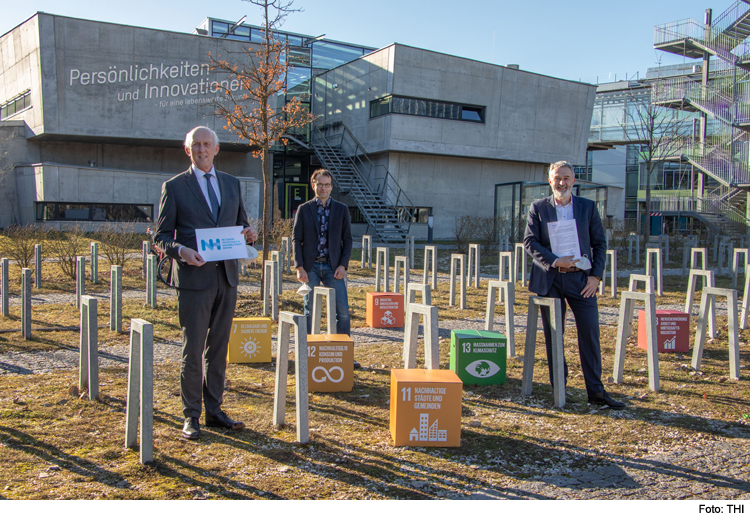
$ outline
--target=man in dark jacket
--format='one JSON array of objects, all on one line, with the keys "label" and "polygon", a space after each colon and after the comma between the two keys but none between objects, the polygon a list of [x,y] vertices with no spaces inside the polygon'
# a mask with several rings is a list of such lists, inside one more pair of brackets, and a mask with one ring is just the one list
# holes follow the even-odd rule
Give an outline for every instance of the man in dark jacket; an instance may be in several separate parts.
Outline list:
[{"label": "man in dark jacket", "polygon": [[[549,181],[553,194],[532,204],[529,210],[524,239],[524,247],[534,260],[528,290],[542,297],[559,298],[561,302],[563,325],[566,317],[566,300],[574,315],[578,334],[579,353],[589,402],[595,405],[617,409],[625,408],[624,404],[611,398],[605,390],[601,381],[601,358],[598,305],[595,295],[603,276],[606,253],[606,237],[595,202],[572,195],[575,176],[572,165],[564,160],[550,165]],[[585,264],[573,255],[557,255],[552,252],[549,223],[575,220],[580,255],[590,261]],[[551,383],[552,379],[552,353],[550,323],[550,309],[542,306],[541,311]],[[564,371],[567,381],[568,368],[565,362]]]},{"label": "man in dark jacket", "polygon": [[[294,259],[297,270],[297,279],[311,288],[322,285],[334,289],[336,297],[336,333],[350,335],[349,305],[345,279],[352,249],[352,241],[350,215],[347,206],[330,198],[333,177],[330,172],[324,169],[318,169],[311,175],[311,184],[315,194],[315,198],[301,205],[296,212],[293,230]],[[312,306],[313,294],[308,294],[305,299],[305,311],[308,321],[308,332],[311,332]]]}]

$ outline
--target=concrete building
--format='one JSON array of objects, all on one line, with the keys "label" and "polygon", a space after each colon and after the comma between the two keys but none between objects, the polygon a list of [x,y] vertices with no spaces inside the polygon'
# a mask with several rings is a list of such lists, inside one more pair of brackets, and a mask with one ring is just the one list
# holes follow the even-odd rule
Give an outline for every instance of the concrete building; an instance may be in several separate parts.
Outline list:
[{"label": "concrete building", "polygon": [[[344,172],[337,175],[337,196],[350,205],[356,234],[368,231],[384,240],[402,238],[405,217],[413,221],[410,234],[426,239],[428,215],[434,217],[434,238],[451,238],[455,218],[462,215],[493,216],[497,209],[498,186],[520,182],[546,183],[546,165],[561,158],[583,165],[595,94],[594,86],[396,44],[380,49],[280,32],[288,43],[290,68],[286,97],[296,96],[322,117],[308,130],[293,131],[287,146],[278,145],[274,153],[274,206],[283,218],[292,216],[298,205],[310,197],[309,174],[321,165],[338,172],[345,166],[358,177],[359,184]],[[249,146],[237,142],[210,113],[210,104],[223,88],[235,89],[232,79],[220,78],[209,70],[208,52],[237,51],[260,40],[258,27],[207,18],[191,35],[38,13],[0,38],[0,137],[6,172],[0,184],[0,227],[37,221],[63,225],[67,222],[150,221],[156,216],[162,182],[188,167],[181,143],[188,129],[203,123],[218,131],[223,147],[216,161],[218,168],[241,178],[249,215],[259,216],[262,202],[261,169]],[[385,219],[385,208],[394,211],[395,217]]]}]

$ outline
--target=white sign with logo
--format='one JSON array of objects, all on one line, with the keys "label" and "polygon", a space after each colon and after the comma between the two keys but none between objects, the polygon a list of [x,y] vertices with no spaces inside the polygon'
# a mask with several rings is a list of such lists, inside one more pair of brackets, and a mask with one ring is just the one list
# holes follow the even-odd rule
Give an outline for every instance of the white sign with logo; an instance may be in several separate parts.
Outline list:
[{"label": "white sign with logo", "polygon": [[202,258],[207,262],[247,258],[247,254],[245,238],[241,233],[244,228],[241,226],[230,226],[232,227],[196,229],[196,237],[197,249]]}]

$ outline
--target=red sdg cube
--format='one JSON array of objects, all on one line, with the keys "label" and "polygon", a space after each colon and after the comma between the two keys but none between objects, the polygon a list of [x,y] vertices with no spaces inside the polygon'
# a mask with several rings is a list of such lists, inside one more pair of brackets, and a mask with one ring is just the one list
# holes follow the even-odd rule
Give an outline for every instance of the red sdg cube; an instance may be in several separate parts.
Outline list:
[{"label": "red sdg cube", "polygon": [[[689,353],[689,327],[690,319],[689,314],[675,310],[656,310],[657,328],[657,352],[670,352]],[[638,310],[638,347],[645,350],[647,349],[647,335],[645,309]]]}]

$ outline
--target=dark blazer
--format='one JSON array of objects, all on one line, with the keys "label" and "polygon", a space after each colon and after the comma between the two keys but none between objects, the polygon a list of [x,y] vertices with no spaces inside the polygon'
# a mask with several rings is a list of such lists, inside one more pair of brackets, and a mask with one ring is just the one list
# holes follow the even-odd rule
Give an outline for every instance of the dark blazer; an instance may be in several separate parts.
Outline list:
[{"label": "dark blazer", "polygon": [[[189,170],[174,177],[163,184],[156,230],[155,240],[160,249],[173,259],[172,285],[178,288],[200,290],[209,287],[212,277],[207,264],[200,266],[191,266],[180,260],[178,250],[181,245],[197,251],[195,229],[234,226],[249,226],[248,220],[241,197],[240,183],[238,178],[215,170],[221,197],[221,202],[218,221],[214,222],[209,206],[191,167]],[[238,286],[238,260],[226,260],[224,264],[228,283],[233,287]]]},{"label": "dark blazer", "polygon": [[[556,255],[551,252],[551,246],[547,224],[558,220],[553,195],[533,203],[529,209],[524,239],[525,250],[532,256],[534,263],[532,267],[529,288],[531,292],[543,296],[548,293],[558,271],[551,266],[557,258],[566,255]],[[581,254],[587,256],[592,264],[592,268],[585,273],[603,278],[606,253],[606,238],[601,219],[594,201],[573,195],[573,212],[578,233]]]},{"label": "dark blazer", "polygon": [[[298,207],[294,221],[293,234],[294,257],[295,267],[303,267],[307,273],[311,270],[316,259],[320,233],[320,224],[318,219],[316,198],[314,198]],[[338,266],[343,266],[348,269],[352,248],[351,222],[348,207],[330,198],[331,204],[328,238],[329,255],[331,267],[335,271]]]}]

